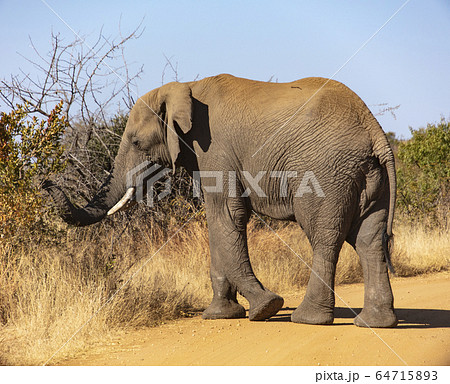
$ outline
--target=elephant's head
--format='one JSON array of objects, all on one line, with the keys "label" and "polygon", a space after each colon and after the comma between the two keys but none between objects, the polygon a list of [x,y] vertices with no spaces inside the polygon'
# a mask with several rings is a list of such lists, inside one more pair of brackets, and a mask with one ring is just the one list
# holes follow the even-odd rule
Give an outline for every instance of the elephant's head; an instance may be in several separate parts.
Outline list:
[{"label": "elephant's head", "polygon": [[127,177],[128,173],[147,160],[153,163],[174,168],[180,152],[180,136],[189,132],[192,127],[192,119],[193,107],[191,90],[188,84],[178,83],[170,83],[148,93],[139,99],[132,109],[126,126],[115,162],[113,172],[99,192],[84,208],[74,207],[59,187],[50,182],[45,183],[44,187],[50,194],[55,202],[61,208],[61,216],[66,222],[79,226],[90,225],[103,219],[107,214],[111,214],[125,207],[134,200],[136,191],[135,178]]}]

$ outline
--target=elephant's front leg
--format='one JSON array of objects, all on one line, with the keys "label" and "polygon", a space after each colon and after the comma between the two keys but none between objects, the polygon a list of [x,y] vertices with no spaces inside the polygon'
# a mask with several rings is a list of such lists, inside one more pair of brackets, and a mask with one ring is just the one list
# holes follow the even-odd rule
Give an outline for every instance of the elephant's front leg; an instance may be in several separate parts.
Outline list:
[{"label": "elephant's front leg", "polygon": [[204,312],[204,318],[221,318],[242,317],[246,314],[236,300],[236,289],[250,302],[249,320],[264,320],[276,314],[285,302],[281,297],[263,287],[254,274],[249,260],[247,244],[246,227],[248,215],[243,203],[240,199],[228,199],[220,204],[208,204],[208,198],[206,202],[209,232],[211,261],[211,275],[214,297],[211,304]]}]

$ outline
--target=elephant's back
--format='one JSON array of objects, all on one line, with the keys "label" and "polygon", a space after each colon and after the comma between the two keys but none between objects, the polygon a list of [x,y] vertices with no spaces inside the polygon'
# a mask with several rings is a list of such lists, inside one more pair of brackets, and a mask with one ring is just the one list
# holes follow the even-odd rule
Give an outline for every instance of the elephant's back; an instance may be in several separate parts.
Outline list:
[{"label": "elephant's back", "polygon": [[309,77],[289,82],[280,83],[254,80],[238,77],[228,74],[221,74],[216,76],[210,77],[194,83],[202,84],[202,88],[208,88],[213,89],[215,96],[222,99],[232,98],[243,102],[248,101],[254,101],[263,102],[268,99],[275,106],[280,100],[284,100],[290,103],[297,103],[301,101],[309,103],[318,97],[329,94],[335,94],[348,99],[352,99],[356,102],[362,102],[360,98],[349,88],[343,84],[335,80],[321,77]]},{"label": "elephant's back", "polygon": [[204,102],[210,106],[210,118],[213,140],[226,146],[232,145],[235,152],[247,155],[253,159],[256,155],[269,158],[279,158],[279,152],[291,155],[298,159],[302,153],[314,152],[321,156],[320,162],[337,162],[346,160],[357,161],[371,153],[372,143],[366,125],[367,117],[372,114],[362,100],[350,89],[338,81],[319,77],[310,77],[286,83],[276,83],[251,80],[223,74],[205,79],[204,87],[214,92],[208,92]]},{"label": "elephant's back", "polygon": [[208,87],[214,90],[209,100],[209,104],[216,104],[221,113],[230,113],[234,119],[251,122],[260,121],[272,122],[279,127],[279,122],[298,123],[304,121],[327,120],[331,122],[338,119],[352,120],[357,123],[361,120],[361,116],[371,114],[362,100],[353,91],[343,84],[337,81],[320,77],[309,77],[291,82],[283,83],[266,82],[246,79],[224,74],[208,79]]}]

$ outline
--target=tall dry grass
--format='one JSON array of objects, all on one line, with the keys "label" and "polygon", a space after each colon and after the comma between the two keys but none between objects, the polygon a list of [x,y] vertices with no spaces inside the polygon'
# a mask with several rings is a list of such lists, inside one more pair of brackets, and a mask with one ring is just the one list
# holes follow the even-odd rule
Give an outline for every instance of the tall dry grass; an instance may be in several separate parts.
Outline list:
[{"label": "tall dry grass", "polygon": [[[29,243],[14,249],[5,244],[0,244],[0,320],[0,364],[43,364],[58,351],[51,363],[79,352],[98,342],[130,328],[149,326],[204,309],[212,297],[209,279],[209,250],[206,224],[196,221],[188,224],[178,232],[175,226],[168,234],[160,230],[133,225],[113,231],[111,227],[101,224],[91,229],[67,229],[57,243]],[[296,225],[278,226],[277,235],[253,221],[249,226],[249,249],[255,273],[268,288],[282,294],[294,292],[307,283],[310,272],[306,264],[311,265],[312,253],[306,237]],[[397,224],[393,262],[399,275],[406,276],[449,269],[450,239],[447,231],[429,230],[419,226]],[[336,280],[337,284],[361,281],[361,270],[357,256],[351,247],[345,244],[340,255]]]},{"label": "tall dry grass", "polygon": [[450,234],[447,229],[427,227],[423,225],[403,223],[398,223],[395,228],[394,249],[392,257],[394,266],[396,270],[397,275],[405,277],[426,273],[432,273],[450,269]]}]

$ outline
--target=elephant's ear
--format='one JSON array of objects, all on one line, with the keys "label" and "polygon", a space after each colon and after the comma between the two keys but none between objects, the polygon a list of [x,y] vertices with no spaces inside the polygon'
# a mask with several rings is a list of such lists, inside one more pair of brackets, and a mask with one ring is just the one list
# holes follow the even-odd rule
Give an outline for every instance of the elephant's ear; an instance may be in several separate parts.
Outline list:
[{"label": "elephant's ear", "polygon": [[174,82],[165,85],[160,88],[159,93],[161,106],[165,105],[166,118],[167,126],[165,127],[167,134],[167,144],[174,169],[175,171],[175,163],[180,152],[180,138],[177,132],[177,126],[185,134],[191,130],[192,126],[193,105],[192,100],[192,93],[190,88],[187,84]]}]

